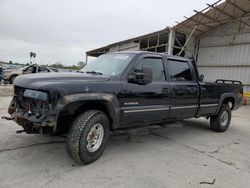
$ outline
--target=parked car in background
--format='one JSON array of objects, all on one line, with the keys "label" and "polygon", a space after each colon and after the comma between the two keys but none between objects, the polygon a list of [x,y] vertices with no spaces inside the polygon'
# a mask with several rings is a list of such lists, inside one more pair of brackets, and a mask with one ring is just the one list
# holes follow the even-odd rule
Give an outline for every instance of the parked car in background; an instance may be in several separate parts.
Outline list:
[{"label": "parked car in background", "polygon": [[23,67],[22,65],[10,64],[3,64],[2,67],[4,70],[10,70],[19,69]]},{"label": "parked car in background", "polygon": [[43,66],[35,65],[29,65],[31,66],[26,66],[18,69],[12,70],[4,70],[3,74],[3,78],[5,82],[13,83],[17,76],[25,74],[40,73],[59,72],[56,69]]}]

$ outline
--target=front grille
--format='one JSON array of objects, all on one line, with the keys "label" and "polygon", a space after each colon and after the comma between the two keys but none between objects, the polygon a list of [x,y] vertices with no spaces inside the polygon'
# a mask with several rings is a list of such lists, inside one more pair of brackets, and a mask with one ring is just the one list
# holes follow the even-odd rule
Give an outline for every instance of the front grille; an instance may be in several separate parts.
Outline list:
[{"label": "front grille", "polygon": [[41,101],[34,99],[23,97],[23,99],[21,103],[20,108],[25,111],[33,114],[37,114],[38,112],[38,114],[43,113],[48,110],[48,106],[47,102]]},{"label": "front grille", "polygon": [[41,101],[36,99],[28,98],[23,96],[24,92],[26,89],[27,88],[23,88],[15,86],[14,89],[14,93],[16,98],[17,108],[23,110],[21,111],[28,112],[34,114],[41,114],[46,113],[49,109],[49,107],[48,102],[44,101]]}]

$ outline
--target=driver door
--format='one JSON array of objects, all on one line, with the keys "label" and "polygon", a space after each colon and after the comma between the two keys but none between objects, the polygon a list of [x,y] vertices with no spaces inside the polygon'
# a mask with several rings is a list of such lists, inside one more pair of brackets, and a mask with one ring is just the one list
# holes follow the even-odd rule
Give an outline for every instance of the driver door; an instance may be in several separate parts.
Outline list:
[{"label": "driver door", "polygon": [[140,124],[157,122],[166,120],[168,116],[169,110],[169,103],[168,99],[169,85],[166,79],[166,73],[163,61],[161,56],[143,56],[136,62],[133,71],[140,70],[144,66],[151,67],[153,73],[152,78],[152,82],[145,85],[141,85],[137,83],[129,83],[128,81],[124,81],[122,85],[122,111],[123,115],[121,125],[136,125]]}]

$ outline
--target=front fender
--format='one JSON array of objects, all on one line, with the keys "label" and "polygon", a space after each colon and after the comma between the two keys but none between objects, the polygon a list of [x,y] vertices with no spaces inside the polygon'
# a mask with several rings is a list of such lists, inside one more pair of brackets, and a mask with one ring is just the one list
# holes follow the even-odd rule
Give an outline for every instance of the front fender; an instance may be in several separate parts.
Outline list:
[{"label": "front fender", "polygon": [[66,105],[72,102],[83,101],[89,101],[94,100],[105,101],[111,103],[113,107],[118,107],[119,105],[118,101],[115,95],[111,94],[103,93],[78,93],[80,94],[75,94],[67,95],[62,98],[62,102],[65,106]]},{"label": "front fender", "polygon": [[74,94],[63,96],[58,103],[57,106],[58,109],[62,109],[68,105],[74,103],[81,102],[85,103],[83,102],[91,103],[91,101],[96,102],[100,102],[104,104],[107,109],[109,114],[113,121],[113,127],[111,127],[115,129],[118,125],[119,127],[119,113],[119,103],[117,98],[115,95],[107,93],[77,93],[79,94]]}]

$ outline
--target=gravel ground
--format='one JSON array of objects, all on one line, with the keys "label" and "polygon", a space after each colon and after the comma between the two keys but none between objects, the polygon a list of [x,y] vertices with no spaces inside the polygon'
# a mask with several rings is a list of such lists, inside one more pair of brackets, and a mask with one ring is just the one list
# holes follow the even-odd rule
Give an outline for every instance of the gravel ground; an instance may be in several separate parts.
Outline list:
[{"label": "gravel ground", "polygon": [[14,95],[13,94],[13,85],[0,85],[0,97],[6,97]]},{"label": "gravel ground", "polygon": [[[98,161],[86,166],[77,166],[66,154],[64,145],[65,139],[61,137],[53,137],[38,135],[16,134],[15,131],[21,128],[14,123],[0,119],[1,132],[0,130],[0,188],[15,187],[89,187],[128,187],[145,188],[150,187],[154,188],[161,187],[250,187],[250,152],[249,148],[250,142],[250,107],[243,107],[239,110],[234,112],[231,126],[226,133],[216,133],[210,130],[208,121],[202,118],[186,120],[181,123],[171,125],[165,128],[151,128],[135,130],[126,135],[116,135],[111,137],[107,147],[103,155]],[[10,98],[2,97],[0,100],[0,115],[7,115],[6,111]]]}]

